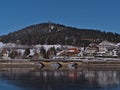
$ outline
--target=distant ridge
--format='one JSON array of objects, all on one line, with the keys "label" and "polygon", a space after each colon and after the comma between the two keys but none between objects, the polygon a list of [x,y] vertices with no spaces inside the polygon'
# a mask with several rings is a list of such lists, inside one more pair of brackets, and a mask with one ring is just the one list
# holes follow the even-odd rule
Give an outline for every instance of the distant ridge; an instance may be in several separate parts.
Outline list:
[{"label": "distant ridge", "polygon": [[0,41],[6,43],[12,42],[13,43],[18,43],[26,45],[44,44],[52,45],[54,44],[69,45],[82,46],[86,46],[90,43],[98,43],[102,41],[103,40],[107,40],[111,42],[116,42],[114,43],[120,42],[120,35],[116,33],[100,31],[101,30],[87,29],[79,29],[74,27],[70,27],[63,25],[49,22],[47,23],[43,23],[29,26],[22,29],[14,32],[7,35],[0,36]]}]

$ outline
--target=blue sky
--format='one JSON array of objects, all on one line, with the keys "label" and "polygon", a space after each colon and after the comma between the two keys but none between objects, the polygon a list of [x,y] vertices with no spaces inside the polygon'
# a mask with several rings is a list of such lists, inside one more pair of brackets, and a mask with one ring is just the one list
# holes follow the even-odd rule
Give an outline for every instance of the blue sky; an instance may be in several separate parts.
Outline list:
[{"label": "blue sky", "polygon": [[69,26],[80,28],[92,29],[110,32],[119,33],[120,35],[120,0],[0,0],[0,35],[8,34],[8,33],[19,30],[27,26],[34,25],[32,24],[37,24],[45,22],[51,21],[55,23],[63,24]]}]

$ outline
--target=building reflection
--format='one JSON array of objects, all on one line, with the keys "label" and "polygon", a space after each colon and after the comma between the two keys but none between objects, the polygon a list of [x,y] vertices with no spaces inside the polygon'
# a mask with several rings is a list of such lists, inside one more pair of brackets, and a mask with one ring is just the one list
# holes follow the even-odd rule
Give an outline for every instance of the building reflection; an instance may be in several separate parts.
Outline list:
[{"label": "building reflection", "polygon": [[100,86],[104,86],[113,85],[119,85],[120,81],[119,82],[119,77],[116,71],[111,71],[103,72],[105,71],[101,71],[97,73],[98,77],[98,82]]},{"label": "building reflection", "polygon": [[61,89],[64,85],[64,87],[68,86],[69,87],[73,87],[77,85],[77,87],[81,87],[96,86],[94,85],[101,87],[112,86],[116,85],[120,85],[120,71],[118,70],[90,70],[86,69],[76,70],[37,70],[33,68],[0,68],[0,77],[3,81],[4,79],[13,82],[12,84],[16,85],[20,87],[31,88],[36,88],[34,87],[40,88],[44,88],[44,89],[48,90],[48,88],[52,90],[55,90],[52,88],[57,88],[59,84],[59,88],[61,85]]}]

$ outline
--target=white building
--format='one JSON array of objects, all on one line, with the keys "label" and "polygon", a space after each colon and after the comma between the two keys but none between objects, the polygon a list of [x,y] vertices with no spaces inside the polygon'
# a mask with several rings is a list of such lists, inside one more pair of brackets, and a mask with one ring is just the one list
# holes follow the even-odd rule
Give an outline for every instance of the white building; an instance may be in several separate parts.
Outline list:
[{"label": "white building", "polygon": [[116,44],[106,41],[102,41],[98,46],[99,50],[99,52],[97,52],[97,55],[102,56],[113,56],[114,52],[113,53],[114,48],[115,50]]}]

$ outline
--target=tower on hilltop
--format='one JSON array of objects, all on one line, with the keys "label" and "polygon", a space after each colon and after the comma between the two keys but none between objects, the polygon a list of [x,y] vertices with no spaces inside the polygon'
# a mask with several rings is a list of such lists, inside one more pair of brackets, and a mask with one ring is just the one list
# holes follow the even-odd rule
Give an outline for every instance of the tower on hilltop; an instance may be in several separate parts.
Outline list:
[{"label": "tower on hilltop", "polygon": [[54,27],[51,23],[51,21],[49,21],[49,32],[51,32],[54,28]]}]

